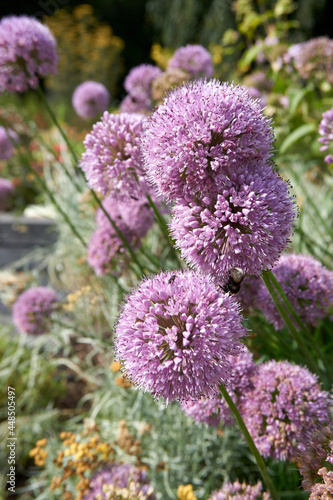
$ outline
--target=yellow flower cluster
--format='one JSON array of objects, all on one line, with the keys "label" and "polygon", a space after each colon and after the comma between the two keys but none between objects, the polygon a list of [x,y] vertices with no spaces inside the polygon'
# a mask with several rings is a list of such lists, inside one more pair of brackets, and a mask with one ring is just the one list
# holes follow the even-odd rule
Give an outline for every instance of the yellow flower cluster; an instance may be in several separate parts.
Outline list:
[{"label": "yellow flower cluster", "polygon": [[194,495],[193,490],[193,486],[190,484],[186,484],[188,485],[179,485],[177,491],[177,500],[197,500],[197,497]]},{"label": "yellow flower cluster", "polygon": [[46,459],[48,455],[47,451],[43,448],[47,444],[47,440],[45,438],[40,440],[39,439],[36,443],[36,447],[29,451],[29,456],[34,458],[35,464],[35,465],[40,466],[44,466],[45,462],[45,458]]},{"label": "yellow flower cluster", "polygon": [[89,293],[91,291],[91,287],[89,286],[82,286],[77,292],[68,294],[66,298],[67,299],[67,303],[63,304],[63,309],[66,311],[72,312],[78,299],[84,295]]},{"label": "yellow flower cluster", "polygon": [[125,43],[118,37],[114,36],[110,26],[99,22],[93,14],[93,9],[91,5],[84,4],[74,8],[72,13],[60,8],[52,17],[47,17],[46,22],[57,41],[59,60],[57,73],[48,78],[47,83],[49,87],[56,90],[58,94],[72,92],[77,85],[87,80],[95,80],[98,74],[98,81],[106,86],[112,95],[116,90],[116,84],[122,68],[120,55]]},{"label": "yellow flower cluster", "polygon": [[169,60],[173,54],[173,50],[169,48],[163,48],[161,45],[157,44],[153,44],[151,50],[150,56],[161,69],[165,70],[167,66]]}]

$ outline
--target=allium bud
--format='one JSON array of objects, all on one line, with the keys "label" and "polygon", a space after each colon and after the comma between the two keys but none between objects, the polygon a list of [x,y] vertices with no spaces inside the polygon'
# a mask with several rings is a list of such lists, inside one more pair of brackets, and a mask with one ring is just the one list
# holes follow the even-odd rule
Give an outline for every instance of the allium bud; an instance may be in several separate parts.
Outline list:
[{"label": "allium bud", "polygon": [[30,334],[36,335],[44,333],[48,330],[48,320],[54,310],[57,299],[55,292],[49,288],[43,287],[35,287],[24,291],[13,305],[13,321],[16,327],[21,331]]}]

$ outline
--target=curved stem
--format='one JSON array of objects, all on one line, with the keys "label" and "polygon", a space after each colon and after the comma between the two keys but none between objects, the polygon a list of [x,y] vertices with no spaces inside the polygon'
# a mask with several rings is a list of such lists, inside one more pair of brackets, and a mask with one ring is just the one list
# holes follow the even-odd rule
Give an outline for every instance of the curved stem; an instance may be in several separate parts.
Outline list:
[{"label": "curved stem", "polygon": [[224,385],[221,383],[219,386],[219,390],[226,401],[234,416],[246,441],[246,442],[256,461],[258,467],[260,471],[265,484],[271,495],[273,500],[279,500],[279,496],[276,490],[273,482],[271,478],[268,473],[267,467],[254,442],[239,412],[236,406],[229,395]]}]

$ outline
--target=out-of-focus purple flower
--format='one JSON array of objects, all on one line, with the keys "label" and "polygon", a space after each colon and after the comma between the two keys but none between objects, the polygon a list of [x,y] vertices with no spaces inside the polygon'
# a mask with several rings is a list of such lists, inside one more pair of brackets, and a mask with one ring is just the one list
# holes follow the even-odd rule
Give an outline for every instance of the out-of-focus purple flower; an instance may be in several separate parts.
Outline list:
[{"label": "out-of-focus purple flower", "polygon": [[194,81],[180,87],[168,94],[164,101],[155,111],[148,121],[142,139],[142,149],[146,170],[151,183],[156,186],[160,195],[171,200],[198,193],[207,193],[214,188],[220,176],[225,173],[226,168],[242,170],[243,164],[253,161],[261,163],[272,155],[273,134],[270,119],[264,116],[258,103],[249,97],[245,88],[214,80],[209,81]]},{"label": "out-of-focus purple flower", "polygon": [[329,418],[328,394],[321,389],[316,376],[310,373],[308,369],[297,365],[293,365],[286,361],[271,361],[257,366],[256,372],[252,378],[254,389],[247,397],[242,407],[242,417],[260,453],[265,457],[269,457],[281,460],[295,460],[299,454],[304,452],[307,434],[315,428],[315,422],[325,424]]},{"label": "out-of-focus purple flower", "polygon": [[251,73],[244,78],[244,84],[249,87],[255,87],[262,92],[268,92],[272,90],[274,83],[272,79],[267,77],[267,73],[263,71],[256,71],[258,72]]},{"label": "out-of-focus purple flower", "polygon": [[[227,384],[227,391],[239,410],[242,406],[243,402],[248,396],[248,393],[254,389],[251,379],[257,366],[253,363],[252,355],[248,349],[244,347],[244,350],[237,356],[228,355],[227,358],[231,367]],[[231,411],[223,398],[219,397],[215,397],[210,399],[202,398],[197,401],[186,401],[180,404],[183,410],[187,416],[192,417],[195,421],[205,423],[208,425],[217,426],[222,419],[225,425],[232,425],[234,421]]]},{"label": "out-of-focus purple flower", "polygon": [[261,108],[264,108],[266,105],[266,100],[264,96],[262,94],[256,87],[252,86],[247,86],[246,88],[249,96],[254,99],[256,99]]},{"label": "out-of-focus purple flower", "polygon": [[13,195],[15,190],[13,185],[12,182],[7,179],[3,178],[0,178],[0,211],[4,211],[8,209],[10,205],[10,201]]},{"label": "out-of-focus purple flower", "polygon": [[6,160],[11,158],[14,153],[13,141],[16,142],[18,141],[18,137],[16,133],[10,129],[5,129],[4,127],[0,126],[0,160]]},{"label": "out-of-focus purple flower", "polygon": [[140,141],[144,123],[147,119],[143,115],[123,113],[119,114],[111,114],[105,111],[101,120],[94,124],[92,131],[85,137],[84,144],[86,150],[81,159],[80,165],[85,174],[90,187],[105,194],[118,192],[136,196],[147,190],[143,170],[140,147]]},{"label": "out-of-focus purple flower", "polygon": [[284,56],[283,59],[287,65],[293,65],[301,77],[306,80],[312,78],[317,81],[323,81],[333,84],[333,40],[326,37],[318,37],[305,42],[292,45]]},{"label": "out-of-focus purple flower", "polygon": [[144,101],[151,98],[151,89],[153,80],[163,71],[156,66],[148,64],[143,64],[138,66],[131,69],[124,82],[124,87],[128,93],[135,99],[140,102]]},{"label": "out-of-focus purple flower", "polygon": [[264,270],[272,267],[289,241],[295,217],[296,208],[292,197],[289,192],[289,185],[272,168],[256,163],[232,170],[230,167],[223,183],[220,175],[221,184],[216,194],[202,197],[189,196],[190,201],[178,200],[172,210],[171,232],[184,259],[191,265],[221,280],[227,278],[230,269],[241,268],[245,274],[258,275]]},{"label": "out-of-focus purple flower", "polygon": [[52,313],[55,305],[57,301],[57,297],[54,291],[46,287],[34,287],[23,292],[18,298],[13,306],[13,321],[18,330],[30,334],[36,335],[44,333],[48,330],[48,319]]},{"label": "out-of-focus purple flower", "polygon": [[8,91],[13,92],[23,92],[31,88],[35,89],[38,85],[39,79],[56,72],[57,61],[56,42],[48,27],[42,24],[35,18],[24,16],[10,16],[3,18],[0,22],[0,92]]},{"label": "out-of-focus purple flower", "polygon": [[271,498],[267,492],[262,492],[262,483],[259,481],[256,485],[252,486],[244,482],[235,481],[234,483],[226,482],[223,486],[221,490],[215,491],[212,495],[208,500],[271,500]]},{"label": "out-of-focus purple flower", "polygon": [[131,95],[126,95],[124,99],[121,101],[120,105],[120,109],[121,113],[141,113],[145,115],[150,115],[152,111],[152,104],[150,99],[146,99],[142,101],[135,100]]},{"label": "out-of-focus purple flower", "polygon": [[[324,267],[322,264],[310,256],[291,254],[287,254],[281,256],[277,264],[272,270],[296,312],[303,322],[316,326],[320,320],[332,313],[333,295],[333,272]],[[271,299],[265,286],[261,282],[258,292],[256,301],[258,309],[262,311],[270,322],[274,325],[276,329],[282,329],[284,326],[284,322]]]},{"label": "out-of-focus purple flower", "polygon": [[137,495],[141,494],[145,495],[145,500],[155,500],[155,496],[153,492],[153,488],[150,484],[145,472],[130,464],[123,464],[116,463],[104,466],[101,470],[95,473],[90,480],[89,484],[90,490],[83,496],[83,500],[95,500],[96,498],[105,499],[110,498],[105,493],[102,487],[111,485],[115,488],[124,488],[128,489],[131,483],[136,484],[133,492]]},{"label": "out-of-focus purple flower", "polygon": [[86,81],[76,87],[72,97],[72,104],[77,114],[84,119],[92,119],[106,110],[109,104],[110,98],[109,92],[103,84],[93,81]]},{"label": "out-of-focus purple flower", "polygon": [[[329,422],[327,426],[317,426],[314,430],[308,437],[305,451],[301,453],[298,458],[300,463],[300,472],[303,477],[302,486],[304,490],[311,492],[313,487],[317,484],[322,484],[327,469],[331,471],[333,464],[333,423]],[[331,486],[333,486],[333,476],[331,479]]]},{"label": "out-of-focus purple flower", "polygon": [[[324,145],[320,146],[320,151],[326,151],[330,145],[332,147],[333,139],[333,108],[322,114],[322,119],[319,125],[319,133],[322,137],[317,140]],[[333,163],[333,158],[331,154],[326,156],[324,161],[329,164]]]},{"label": "out-of-focus purple flower", "polygon": [[162,396],[166,401],[195,399],[217,395],[219,381],[227,382],[231,365],[226,356],[239,354],[241,347],[238,340],[247,333],[241,323],[238,304],[234,298],[222,292],[205,276],[189,271],[163,272],[147,279],[129,295],[124,303],[116,328],[116,358],[122,362],[126,376],[138,387],[150,392],[157,398]]},{"label": "out-of-focus purple flower", "polygon": [[[146,198],[135,199],[129,198],[124,198],[120,199],[109,196],[104,199],[103,206],[125,238],[132,248],[136,248],[142,239],[153,224],[154,220],[154,216],[152,210],[148,204]],[[125,248],[122,240],[101,208],[99,208],[96,215],[96,219],[98,227],[92,235],[88,247],[88,262],[94,269],[97,275],[106,274],[111,271],[116,271],[117,265],[122,264],[125,257],[126,248]]]},{"label": "out-of-focus purple flower", "polygon": [[207,77],[208,78],[212,76],[213,70],[212,58],[209,52],[201,45],[193,45],[189,44],[185,46],[178,48],[174,53],[168,63],[167,69],[178,68],[188,72],[191,78]]},{"label": "out-of-focus purple flower", "polygon": [[178,86],[189,81],[191,76],[185,71],[181,69],[177,68],[169,68],[168,70],[162,73],[153,81],[152,88],[152,98],[156,101],[160,101],[171,88]]}]

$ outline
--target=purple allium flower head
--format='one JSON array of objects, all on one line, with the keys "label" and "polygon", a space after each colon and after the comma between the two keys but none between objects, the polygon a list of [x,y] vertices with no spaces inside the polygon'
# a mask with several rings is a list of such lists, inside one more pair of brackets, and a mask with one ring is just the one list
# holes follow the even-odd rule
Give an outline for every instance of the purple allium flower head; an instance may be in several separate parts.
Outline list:
[{"label": "purple allium flower head", "polygon": [[[325,469],[331,470],[333,465],[333,423],[329,422],[327,426],[317,426],[308,437],[306,446],[306,450],[301,453],[299,457],[300,467],[300,472],[304,478],[302,482],[302,486],[304,490],[311,492],[314,485],[323,482]],[[333,476],[331,479],[331,484],[333,487]]]},{"label": "purple allium flower head", "polygon": [[120,105],[120,109],[121,113],[141,113],[146,115],[150,115],[152,111],[152,104],[150,99],[145,99],[141,101],[136,100],[132,96],[128,94],[121,102]]},{"label": "purple allium flower head", "polygon": [[0,126],[0,160],[6,160],[11,158],[14,153],[13,141],[16,142],[18,141],[18,137],[16,133],[13,131],[9,129],[5,129],[4,127]]},{"label": "purple allium flower head", "polygon": [[[322,119],[319,125],[319,133],[322,137],[317,140],[324,145],[320,146],[320,151],[327,151],[328,147],[333,145],[333,108],[322,114]],[[325,162],[329,164],[333,162],[332,155],[327,155],[325,158]]]},{"label": "purple allium flower head", "polygon": [[[316,326],[320,320],[327,316],[332,315],[333,295],[333,272],[324,267],[322,264],[310,256],[291,254],[287,254],[281,256],[277,264],[272,270],[296,312],[303,322]],[[284,326],[284,322],[271,299],[265,286],[262,282],[259,287],[256,302],[257,308],[261,310],[276,329],[282,329]]]},{"label": "purple allium flower head", "polygon": [[[243,402],[247,397],[249,392],[254,388],[252,384],[251,378],[257,366],[253,363],[252,354],[245,346],[238,356],[228,355],[227,358],[231,367],[228,379],[228,392],[238,409],[241,408]],[[210,399],[202,398],[197,401],[186,401],[180,404],[183,410],[187,416],[192,417],[195,421],[205,423],[208,425],[217,426],[222,419],[225,425],[232,425],[234,421],[232,414],[224,399],[220,397],[215,397]]]},{"label": "purple allium flower head", "polygon": [[264,116],[258,102],[250,98],[245,88],[214,80],[209,81],[194,81],[172,90],[149,119],[142,137],[142,149],[146,170],[152,184],[156,186],[160,195],[172,199],[176,199],[199,192],[206,193],[213,189],[217,180],[227,168],[241,169],[243,164],[249,161],[260,162],[269,158],[272,154],[273,135],[270,120]]},{"label": "purple allium flower head", "polygon": [[254,389],[248,396],[242,406],[242,417],[260,453],[265,457],[269,457],[281,460],[295,460],[299,454],[305,450],[305,446],[307,434],[315,427],[316,422],[324,424],[328,421],[329,415],[328,393],[321,389],[316,376],[310,373],[308,369],[285,361],[273,361],[258,365],[255,373],[252,378]]},{"label": "purple allium flower head", "polygon": [[95,500],[97,496],[101,499],[105,499],[109,498],[103,490],[103,485],[111,485],[117,488],[128,488],[131,482],[135,483],[137,496],[141,492],[142,494],[147,495],[147,500],[155,500],[155,494],[148,492],[152,490],[148,479],[146,476],[145,472],[134,466],[129,464],[123,464],[116,463],[104,466],[101,470],[96,472],[92,477],[89,484],[90,490],[83,496],[83,500]]},{"label": "purple allium flower head", "polygon": [[14,187],[12,183],[12,182],[7,179],[3,178],[0,178],[0,211],[2,211],[7,210],[10,205],[10,201],[14,193]]},{"label": "purple allium flower head", "polygon": [[262,483],[259,481],[256,485],[252,486],[244,482],[235,481],[234,483],[226,482],[223,486],[221,490],[215,491],[209,499],[210,500],[272,500],[267,492],[262,492]]},{"label": "purple allium flower head", "polygon": [[217,385],[220,381],[227,382],[229,378],[230,364],[226,356],[239,354],[241,347],[238,340],[245,335],[246,331],[242,325],[237,302],[234,298],[222,292],[205,276],[189,271],[168,271],[147,279],[128,296],[122,307],[122,311],[116,327],[116,356],[124,367],[125,373],[136,386],[150,392],[156,397],[163,397],[166,401],[195,399],[217,395],[218,391]]},{"label": "purple allium flower head", "polygon": [[138,66],[131,69],[124,82],[124,87],[129,94],[138,101],[144,101],[151,98],[151,89],[153,80],[163,71],[156,66],[148,64],[143,64]]},{"label": "purple allium flower head", "polygon": [[[144,236],[153,224],[154,218],[152,210],[148,204],[146,198],[135,199],[129,198],[118,199],[111,196],[104,198],[103,206],[131,246],[132,247],[137,247]],[[96,215],[96,219],[98,226],[92,235],[88,247],[88,262],[94,269],[97,275],[106,274],[112,270],[115,270],[116,264],[121,264],[126,257],[124,244],[109,220],[101,208],[99,208]]]},{"label": "purple allium flower head", "polygon": [[41,24],[38,20],[31,17],[23,16],[10,16],[3,18],[0,22],[0,93],[6,90],[13,92],[23,92],[31,88],[35,89],[38,85],[39,78],[41,78],[56,72],[57,59],[56,42],[48,27]]},{"label": "purple allium flower head", "polygon": [[169,60],[167,69],[179,68],[187,72],[193,78],[206,77],[208,78],[212,76],[213,70],[212,58],[209,52],[201,45],[193,45],[189,44],[185,46],[178,48],[174,53],[170,60]]},{"label": "purple allium flower head", "polygon": [[109,104],[110,98],[109,92],[103,84],[93,81],[86,81],[76,87],[72,97],[72,104],[77,114],[84,119],[92,119],[106,110]]},{"label": "purple allium flower head", "polygon": [[118,114],[111,114],[105,111],[101,120],[94,124],[92,131],[85,137],[84,144],[86,150],[81,159],[80,165],[85,174],[90,187],[105,194],[113,192],[118,192],[130,195],[136,195],[146,189],[146,183],[144,178],[140,147],[140,140],[144,123],[147,119],[143,115],[126,113]]},{"label": "purple allium flower head", "polygon": [[44,333],[48,330],[48,322],[47,320],[53,312],[57,297],[54,291],[45,287],[35,287],[26,290],[17,299],[13,306],[13,321],[18,330],[30,334],[36,335]]},{"label": "purple allium flower head", "polygon": [[192,195],[188,200],[178,200],[173,209],[173,217],[170,225],[172,234],[183,258],[191,265],[219,279],[226,279],[230,269],[241,268],[246,274],[257,275],[266,269],[272,267],[289,241],[295,217],[295,207],[293,199],[289,192],[289,185],[271,168],[255,163],[241,169],[234,170],[230,168],[224,184],[220,186],[217,193],[201,198]]}]

